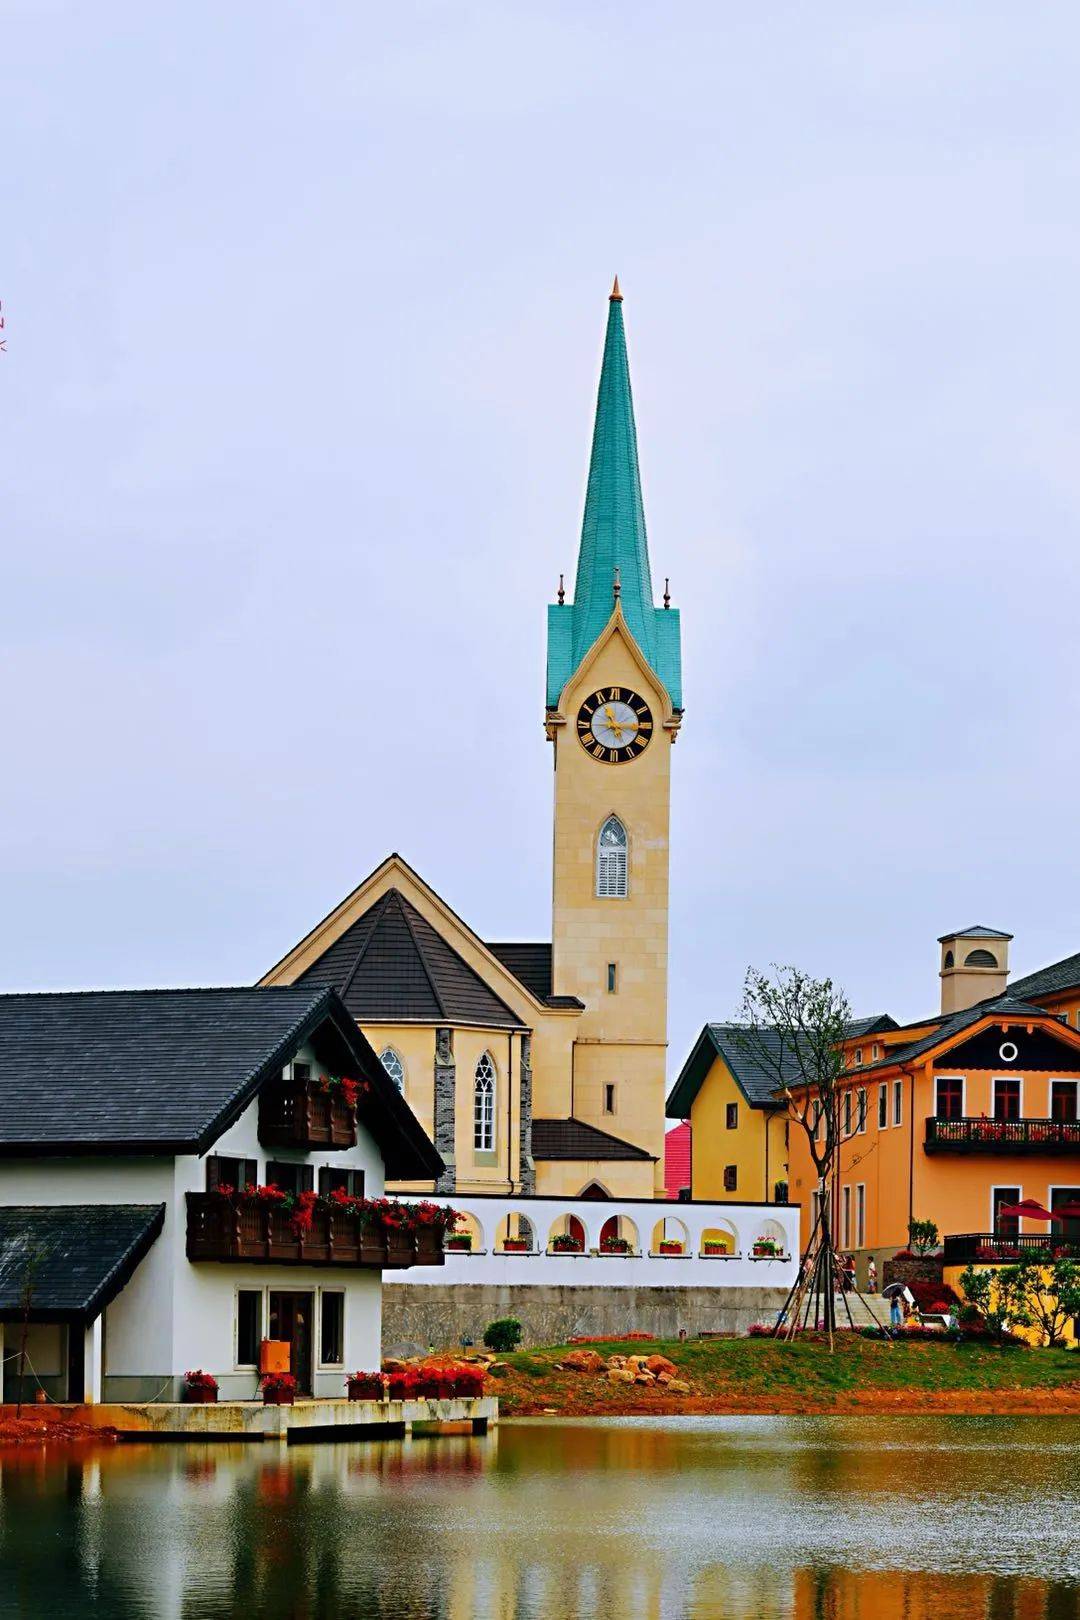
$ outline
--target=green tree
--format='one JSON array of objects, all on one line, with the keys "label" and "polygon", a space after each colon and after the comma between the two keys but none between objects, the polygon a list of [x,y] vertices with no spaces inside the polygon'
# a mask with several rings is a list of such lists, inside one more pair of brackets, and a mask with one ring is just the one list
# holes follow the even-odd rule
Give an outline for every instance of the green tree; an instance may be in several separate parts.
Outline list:
[{"label": "green tree", "polygon": [[911,1220],[908,1227],[910,1249],[918,1256],[927,1255],[937,1247],[939,1239],[938,1226],[931,1220]]},{"label": "green tree", "polygon": [[839,1078],[843,1070],[842,1046],[852,1018],[846,995],[828,978],[818,980],[794,966],[773,966],[771,974],[748,968],[735,1040],[750,1062],[772,1081],[776,1094],[786,1102],[791,1120],[805,1133],[817,1181],[820,1214],[801,1264],[807,1313],[813,1301],[830,1336],[835,1325],[834,1295],[839,1279],[829,1208],[829,1193],[840,1141]]},{"label": "green tree", "polygon": [[1010,1306],[1011,1319],[1021,1326],[1038,1330],[1048,1346],[1053,1347],[1062,1344],[1069,1319],[1080,1316],[1080,1264],[1064,1256],[1055,1258],[1050,1250],[1025,1250],[1017,1263],[1003,1269],[1001,1282]]}]

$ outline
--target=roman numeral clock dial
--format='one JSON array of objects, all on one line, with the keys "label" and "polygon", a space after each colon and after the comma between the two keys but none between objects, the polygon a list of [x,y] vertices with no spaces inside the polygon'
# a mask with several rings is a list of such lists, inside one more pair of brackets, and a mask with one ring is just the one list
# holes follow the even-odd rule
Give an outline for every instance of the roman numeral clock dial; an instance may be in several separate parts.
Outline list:
[{"label": "roman numeral clock dial", "polygon": [[579,710],[576,723],[579,740],[588,753],[598,761],[610,764],[622,763],[638,757],[648,745],[653,732],[653,718],[645,700],[632,690],[617,687],[596,690],[585,699]]}]

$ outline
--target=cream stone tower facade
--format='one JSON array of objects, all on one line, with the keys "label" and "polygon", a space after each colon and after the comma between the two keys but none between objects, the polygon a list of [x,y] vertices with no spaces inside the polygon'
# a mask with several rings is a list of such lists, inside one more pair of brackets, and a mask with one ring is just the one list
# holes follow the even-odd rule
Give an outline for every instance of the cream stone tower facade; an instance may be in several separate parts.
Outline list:
[{"label": "cream stone tower facade", "polygon": [[544,941],[487,943],[398,855],[391,855],[268,972],[263,984],[319,983],[334,985],[433,1140],[445,1166],[437,1191],[638,1198],[662,1195],[667,1003],[668,863],[671,750],[682,718],[679,613],[653,602],[620,294],[617,282],[611,296],[573,601],[560,600],[549,608],[545,726],[555,752],[552,938]]},{"label": "cream stone tower facade", "polygon": [[654,606],[620,291],[616,280],[611,299],[573,604],[561,598],[549,611],[546,730],[555,750],[552,990],[581,999],[585,1009],[575,1031],[571,1114],[640,1145],[656,1156],[656,1193],[662,1194],[666,1071],[671,753],[682,719],[679,617],[665,588],[663,608]]}]

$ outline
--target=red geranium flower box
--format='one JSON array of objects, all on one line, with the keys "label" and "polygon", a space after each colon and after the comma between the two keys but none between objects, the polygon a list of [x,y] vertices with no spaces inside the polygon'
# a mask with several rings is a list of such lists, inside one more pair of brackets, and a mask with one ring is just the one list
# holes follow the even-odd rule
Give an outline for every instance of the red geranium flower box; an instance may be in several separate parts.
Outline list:
[{"label": "red geranium flower box", "polygon": [[263,1381],[263,1403],[267,1405],[289,1405],[294,1404],[297,1386],[297,1381],[294,1375],[288,1373],[268,1374]]},{"label": "red geranium flower box", "polygon": [[216,1378],[200,1369],[185,1372],[184,1379],[184,1401],[189,1404],[212,1404],[217,1402],[219,1387]]},{"label": "red geranium flower box", "polygon": [[380,1401],[384,1399],[385,1389],[383,1374],[376,1372],[362,1372],[358,1371],[347,1378],[346,1385],[349,1401]]}]

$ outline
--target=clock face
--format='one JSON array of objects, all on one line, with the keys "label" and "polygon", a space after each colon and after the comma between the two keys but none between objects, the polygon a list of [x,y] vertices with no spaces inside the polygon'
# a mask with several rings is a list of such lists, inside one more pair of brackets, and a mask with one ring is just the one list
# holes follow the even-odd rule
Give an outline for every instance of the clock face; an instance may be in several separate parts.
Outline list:
[{"label": "clock face", "polygon": [[631,689],[618,687],[597,689],[587,697],[580,707],[576,722],[579,739],[586,751],[599,761],[612,764],[624,762],[638,757],[648,745],[653,732],[653,719],[646,701]]}]

